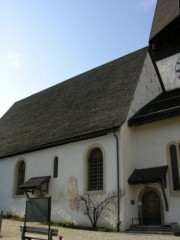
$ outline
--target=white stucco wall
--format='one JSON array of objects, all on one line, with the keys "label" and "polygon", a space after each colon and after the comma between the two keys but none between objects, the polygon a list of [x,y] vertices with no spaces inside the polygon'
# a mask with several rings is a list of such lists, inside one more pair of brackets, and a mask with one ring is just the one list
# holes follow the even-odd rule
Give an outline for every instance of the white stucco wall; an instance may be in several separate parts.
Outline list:
[{"label": "white stucco wall", "polygon": [[135,161],[133,161],[133,145],[134,133],[132,129],[127,126],[127,122],[126,121],[121,128],[121,132],[120,139],[121,139],[120,146],[120,153],[121,165],[123,170],[121,174],[121,180],[123,187],[125,191],[125,194],[121,202],[121,213],[123,217],[123,224],[124,224],[123,228],[126,229],[131,225],[132,218],[137,217],[137,208],[133,205],[130,204],[131,200],[134,200],[135,193],[134,189],[131,189],[127,181],[130,175],[134,169],[136,165]]},{"label": "white stucco wall", "polygon": [[163,81],[166,89],[169,90],[175,89],[180,87],[180,80],[177,76],[175,70],[175,66],[177,62],[180,57],[180,53],[178,53],[174,55],[167,58],[161,60],[157,62],[157,65]]},{"label": "white stucco wall", "polygon": [[143,67],[140,76],[134,95],[129,112],[127,118],[128,119],[132,116],[141,108],[157,96],[162,92],[161,86],[156,72],[153,65],[152,61],[148,53]]},{"label": "white stucco wall", "polygon": [[[135,168],[143,168],[146,164],[143,157],[147,155],[146,151],[149,151],[149,148],[144,147],[143,142],[141,147],[140,145],[140,149],[144,148],[144,151],[141,157],[141,163],[138,163],[135,154],[136,150],[135,143],[136,133],[133,127],[131,128],[128,127],[127,121],[121,128],[121,133],[120,137],[121,141],[120,146],[120,158],[122,162],[121,165],[123,165],[121,169],[123,169],[123,173],[121,175],[122,178],[121,181],[126,192],[125,196],[122,201],[122,214],[124,217],[124,229],[128,228],[132,223],[132,218],[138,218],[138,201],[137,186],[133,187],[130,186],[127,181],[129,177]],[[148,53],[136,88],[129,112],[127,116],[127,120],[132,116],[140,109],[156,97],[162,92],[161,85],[149,54]],[[134,204],[131,204],[131,200],[134,201]]]},{"label": "white stucco wall", "polygon": [[[141,126],[128,128],[125,124],[123,127],[123,136],[127,135],[126,140],[126,144],[125,141],[123,146],[124,158],[124,185],[126,186],[127,192],[125,199],[125,212],[127,212],[125,220],[127,225],[131,223],[132,218],[138,217],[138,197],[141,192],[146,187],[142,184],[136,185],[134,186],[128,185],[127,180],[128,178],[135,168],[139,169],[162,166],[169,165],[168,160],[167,147],[169,143],[174,142],[180,142],[180,116],[175,118],[169,119],[149,124],[146,124]],[[173,222],[177,222],[180,226],[180,221],[179,212],[176,210],[179,208],[180,196],[180,191],[172,192],[172,188],[170,184],[170,180],[171,178],[169,170],[167,172],[167,186],[165,190],[169,206],[169,211],[166,211],[165,206],[164,199],[159,184],[149,184],[148,187],[156,189],[159,193],[161,197],[162,205],[162,209],[163,223],[168,224]],[[135,201],[135,205],[131,205],[131,200]]]},{"label": "white stucco wall", "polygon": [[[3,210],[5,214],[9,212],[20,215],[24,215],[25,201],[25,196],[14,196],[15,167],[19,160],[24,160],[26,164],[26,170],[25,181],[32,177],[45,176],[51,175],[51,179],[49,185],[49,193],[52,197],[52,220],[60,222],[72,222],[79,224],[90,225],[88,218],[78,211],[76,203],[76,198],[78,194],[82,195],[85,191],[86,173],[86,167],[85,165],[87,152],[91,147],[98,146],[102,149],[103,153],[105,170],[105,193],[111,192],[117,190],[117,162],[116,141],[113,132],[104,136],[46,149],[3,159],[0,159],[0,182],[5,184],[0,184],[0,210]],[[121,199],[120,208],[121,229],[127,229],[131,224],[132,218],[138,218],[138,197],[140,193],[144,188],[144,185],[131,186],[127,183],[128,178],[135,168],[143,168],[167,165],[167,160],[166,147],[169,142],[174,141],[180,141],[180,117],[167,120],[161,121],[155,123],[142,125],[142,126],[129,128],[126,121],[117,134],[119,141],[119,156],[120,164],[119,168],[120,176],[120,188],[125,191],[125,196]],[[127,118],[128,119],[151,100],[161,93],[161,87],[156,73],[149,55],[147,55],[134,96]],[[180,220],[177,210],[179,206],[180,195],[173,196],[170,192],[170,188],[168,178],[166,192],[170,208],[169,212],[163,211],[165,224],[175,221],[180,224]],[[106,218],[101,220],[100,224],[116,229],[117,211]],[[53,178],[53,162],[56,155],[59,159],[58,178]],[[162,194],[158,184],[152,184],[149,186],[156,189]],[[133,199],[134,204],[130,203]]]},{"label": "white stucco wall", "polygon": [[[60,146],[20,155],[6,158],[0,160],[0,182],[5,184],[0,184],[0,210],[3,210],[5,214],[8,212],[19,215],[23,215],[25,207],[25,196],[14,196],[14,187],[15,167],[19,160],[24,160],[26,164],[26,170],[25,181],[32,177],[47,176],[52,176],[49,184],[49,193],[52,197],[52,220],[60,222],[73,222],[77,224],[90,225],[88,218],[78,211],[76,199],[78,194],[82,195],[85,191],[85,181],[86,175],[85,166],[86,154],[91,147],[98,146],[102,149],[104,161],[105,181],[105,189],[104,193],[108,193],[117,190],[117,172],[116,141],[113,133],[103,136]],[[114,228],[116,228],[117,212],[99,221],[104,224],[103,225]],[[58,178],[53,178],[53,162],[56,155],[59,160]]]},{"label": "white stucco wall", "polygon": [[[174,222],[177,222],[180,226],[180,219],[178,211],[180,199],[180,191],[172,191],[171,177],[169,169],[168,169],[166,178],[167,186],[165,190],[168,202],[169,207],[169,211],[166,211],[165,204],[161,189],[158,183],[149,184],[147,187],[143,184],[135,185],[129,185],[127,181],[129,177],[135,169],[139,169],[162,166],[168,165],[169,167],[167,148],[168,144],[175,142],[180,142],[180,117],[175,117],[175,118],[163,120],[161,121],[130,128],[128,127],[127,122],[121,127],[120,144],[120,158],[122,161],[123,171],[121,174],[121,181],[125,190],[126,194],[122,200],[121,207],[121,213],[124,217],[124,229],[128,228],[132,223],[132,218],[138,218],[138,214],[139,208],[138,204],[140,193],[145,190],[146,187],[151,188],[157,191],[160,197],[160,201],[162,206],[161,212],[162,216],[162,223],[167,224]],[[134,204],[130,203],[133,199]]]}]

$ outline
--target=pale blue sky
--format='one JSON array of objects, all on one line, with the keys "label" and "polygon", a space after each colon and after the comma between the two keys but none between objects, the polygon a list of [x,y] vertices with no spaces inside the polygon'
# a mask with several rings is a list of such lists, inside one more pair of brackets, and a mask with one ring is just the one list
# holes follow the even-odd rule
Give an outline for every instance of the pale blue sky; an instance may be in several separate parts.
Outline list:
[{"label": "pale blue sky", "polygon": [[134,51],[147,45],[148,41],[155,8],[156,0],[0,0],[0,118],[8,109],[13,103],[19,100],[51,86],[98,66]]}]

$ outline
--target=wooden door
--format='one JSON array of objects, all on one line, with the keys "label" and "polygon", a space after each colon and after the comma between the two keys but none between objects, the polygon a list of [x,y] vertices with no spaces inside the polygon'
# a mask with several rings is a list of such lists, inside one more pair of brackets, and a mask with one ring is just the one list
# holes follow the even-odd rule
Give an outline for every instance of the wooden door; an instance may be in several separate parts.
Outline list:
[{"label": "wooden door", "polygon": [[161,215],[160,204],[160,200],[158,194],[154,191],[150,190],[152,191],[145,192],[142,198],[142,223],[148,225],[160,225],[161,223]]}]

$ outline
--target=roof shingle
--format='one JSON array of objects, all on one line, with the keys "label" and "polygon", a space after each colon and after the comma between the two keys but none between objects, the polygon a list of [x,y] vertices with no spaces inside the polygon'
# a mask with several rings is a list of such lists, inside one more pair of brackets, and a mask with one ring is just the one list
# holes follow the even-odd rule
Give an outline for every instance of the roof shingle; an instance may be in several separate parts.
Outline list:
[{"label": "roof shingle", "polygon": [[126,118],[133,96],[148,50],[148,48],[144,48],[140,50],[103,65],[99,67],[68,80],[54,86],[15,103],[5,115],[0,120],[0,158],[47,147],[49,146],[63,144],[76,139],[81,136],[84,139],[94,133],[101,132],[103,133],[111,129],[111,130],[122,125]]}]

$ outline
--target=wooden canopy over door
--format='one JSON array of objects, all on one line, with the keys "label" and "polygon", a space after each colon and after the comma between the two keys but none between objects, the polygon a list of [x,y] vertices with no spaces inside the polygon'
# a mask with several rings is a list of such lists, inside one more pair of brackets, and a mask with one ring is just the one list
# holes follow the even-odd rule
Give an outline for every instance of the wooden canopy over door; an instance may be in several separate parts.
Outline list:
[{"label": "wooden canopy over door", "polygon": [[151,190],[146,192],[145,192],[143,196],[142,197],[142,224],[151,225],[160,225],[161,223],[161,215],[160,200],[158,195],[155,191]]}]

